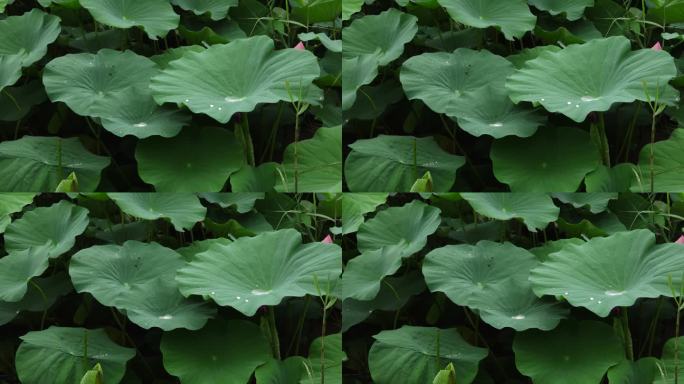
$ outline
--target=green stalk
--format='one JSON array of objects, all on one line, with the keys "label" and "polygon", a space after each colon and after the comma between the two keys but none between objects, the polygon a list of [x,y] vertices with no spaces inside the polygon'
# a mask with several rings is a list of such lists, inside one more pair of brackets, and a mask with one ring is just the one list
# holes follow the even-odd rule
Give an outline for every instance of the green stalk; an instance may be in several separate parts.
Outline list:
[{"label": "green stalk", "polygon": [[241,123],[237,125],[237,137],[241,140],[243,147],[247,164],[251,166],[255,166],[254,148],[249,126],[248,115],[247,113],[242,113]]},{"label": "green stalk", "polygon": [[651,130],[650,143],[649,160],[650,182],[650,192],[654,194],[654,178],[655,174],[654,163],[655,158],[654,149],[655,140],[656,120],[657,114],[652,112]]},{"label": "green stalk", "polygon": [[611,167],[610,152],[608,140],[605,125],[604,114],[600,112],[599,117],[599,133],[600,137],[601,149],[604,165],[609,168]]},{"label": "green stalk", "polygon": [[268,306],[268,317],[269,331],[271,340],[270,341],[273,355],[276,360],[280,360],[281,359],[279,338],[275,320],[275,315],[273,306]]},{"label": "green stalk", "polygon": [[298,156],[298,144],[300,133],[300,113],[298,107],[296,111],[295,122],[295,126],[294,149],[294,192],[297,193],[299,192],[298,184],[299,182]]},{"label": "green stalk", "polygon": [[625,348],[626,356],[629,361],[634,361],[634,355],[632,339],[631,332],[629,326],[628,311],[628,307],[622,307],[621,310],[621,319],[622,325],[623,337],[625,344]]}]

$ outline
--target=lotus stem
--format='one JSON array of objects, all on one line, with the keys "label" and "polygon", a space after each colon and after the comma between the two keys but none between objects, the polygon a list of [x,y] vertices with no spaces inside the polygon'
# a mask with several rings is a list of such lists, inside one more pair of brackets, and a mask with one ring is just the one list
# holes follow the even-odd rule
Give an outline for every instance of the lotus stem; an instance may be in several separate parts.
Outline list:
[{"label": "lotus stem", "polygon": [[625,345],[625,350],[626,356],[629,361],[634,361],[634,356],[632,339],[630,330],[629,325],[628,311],[628,307],[623,307],[621,310],[621,316],[623,336],[624,341]]},{"label": "lotus stem", "polygon": [[280,360],[281,358],[280,349],[280,345],[278,333],[276,325],[274,309],[272,306],[268,306],[268,318],[269,330],[271,341],[270,339],[273,355],[276,360]]},{"label": "lotus stem", "polygon": [[599,138],[601,147],[601,151],[604,165],[609,168],[611,167],[610,150],[606,131],[605,124],[604,114],[600,112],[599,117],[599,122],[598,126],[599,132]]},{"label": "lotus stem", "polygon": [[248,113],[242,113],[242,118],[240,124],[236,125],[239,131],[240,138],[242,142],[246,160],[248,165],[254,167],[255,165],[254,148],[249,126]]}]

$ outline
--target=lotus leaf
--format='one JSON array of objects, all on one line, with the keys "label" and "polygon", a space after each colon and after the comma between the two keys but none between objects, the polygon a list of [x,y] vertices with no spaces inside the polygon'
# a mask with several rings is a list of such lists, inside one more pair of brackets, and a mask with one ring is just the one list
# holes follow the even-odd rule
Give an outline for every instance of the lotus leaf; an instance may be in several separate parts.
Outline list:
[{"label": "lotus leaf", "polygon": [[11,214],[21,211],[23,207],[31,203],[36,194],[34,193],[0,193],[0,233],[4,233],[5,229],[11,223]]},{"label": "lotus leaf", "polygon": [[536,17],[531,12],[525,0],[510,0],[506,1],[492,0],[438,0],[439,4],[446,9],[450,16],[457,22],[477,28],[485,28],[493,26],[500,28],[502,32],[508,40],[513,40],[513,38],[521,38],[527,31],[531,31],[534,27],[536,22]]},{"label": "lotus leaf", "polygon": [[117,204],[122,211],[132,216],[142,218],[148,220],[153,220],[163,218],[169,219],[177,231],[181,231],[192,228],[196,223],[203,220],[206,214],[206,208],[202,206],[197,196],[186,194],[156,193],[108,193],[109,197]]},{"label": "lotus leaf", "polygon": [[50,258],[56,258],[72,249],[75,244],[76,237],[82,234],[89,224],[88,213],[87,209],[63,200],[49,207],[41,207],[25,213],[21,218],[15,221],[8,226],[4,237],[6,250],[11,252],[28,250],[33,247],[44,247],[45,255]]},{"label": "lotus leaf", "polygon": [[7,302],[16,302],[22,299],[26,295],[28,287],[29,281],[33,278],[43,273],[48,268],[48,260],[44,248],[32,249],[15,252],[0,258],[0,300]]},{"label": "lotus leaf", "polygon": [[[311,82],[321,74],[316,58],[311,52],[292,49],[274,50],[273,40],[264,36],[258,36],[212,46],[201,52],[188,52],[179,59],[173,61],[157,76],[153,77],[151,86],[157,103],[177,103],[186,105],[192,112],[205,114],[222,123],[227,123],[235,113],[252,111],[259,103],[275,103],[279,101],[301,101],[312,104],[318,104],[323,98],[321,91]],[[250,57],[250,62],[245,61],[244,57]]]},{"label": "lotus leaf", "polygon": [[[45,137],[25,136],[18,140],[0,142],[0,183],[4,190],[15,191],[54,191],[61,180],[71,173],[76,174],[80,191],[94,191],[99,184],[101,171],[110,164],[110,158],[94,155],[86,150],[78,139],[74,138],[65,139],[57,137]],[[33,175],[29,178],[24,176],[28,174]]]},{"label": "lotus leaf", "polygon": [[667,52],[648,49],[632,51],[630,41],[621,36],[593,40],[584,44],[571,45],[558,52],[544,52],[538,58],[526,62],[522,68],[508,78],[506,85],[511,98],[515,102],[526,101],[538,103],[551,112],[559,112],[577,122],[583,122],[589,113],[606,111],[615,103],[653,100],[658,94],[659,102],[673,104],[679,93],[667,83],[677,75],[673,58]]},{"label": "lotus leaf", "polygon": [[[56,40],[60,33],[60,21],[59,17],[48,14],[38,9],[33,9],[20,16],[10,16],[0,21],[0,36],[6,36],[0,42],[0,68],[5,67],[15,56],[19,61],[21,67],[28,67],[42,58],[46,55],[48,46]],[[0,69],[0,73],[5,72]],[[0,79],[5,78],[0,75]]]},{"label": "lotus leaf", "polygon": [[378,384],[385,384],[401,382],[422,383],[429,383],[443,366],[438,365],[452,363],[460,368],[456,375],[459,383],[467,384],[471,383],[477,374],[479,362],[486,357],[488,353],[486,349],[472,346],[465,341],[455,328],[449,329],[409,326],[404,326],[395,330],[383,331],[374,336],[375,341],[369,352],[369,366],[374,382]]},{"label": "lotus leaf", "polygon": [[[655,235],[648,230],[642,229],[617,233],[607,237],[596,237],[580,245],[568,245],[550,256],[544,263],[531,271],[530,280],[537,295],[552,295],[561,296],[573,306],[584,307],[602,317],[607,316],[613,308],[620,306],[631,306],[639,298],[653,298],[661,295],[671,296],[672,292],[668,286],[668,276],[673,278],[674,285],[678,288],[681,278],[681,272],[684,268],[684,260],[681,256],[684,250],[684,246],[676,244],[655,245]],[[614,268],[619,264],[622,268]]]},{"label": "lotus leaf", "polygon": [[349,146],[353,149],[345,163],[345,178],[350,190],[354,192],[409,191],[416,180],[427,172],[432,175],[434,192],[447,192],[455,182],[456,170],[464,165],[465,161],[463,157],[451,154],[445,151],[430,137],[418,138],[410,136],[395,136],[381,135],[373,139],[359,140]]},{"label": "lotus leaf", "polygon": [[[320,243],[302,244],[301,235],[291,228],[272,232],[266,232],[254,237],[242,237],[229,244],[212,246],[208,251],[196,255],[195,259],[186,267],[180,269],[176,278],[179,283],[180,291],[185,295],[203,295],[209,297],[219,305],[232,307],[248,316],[253,316],[261,305],[277,305],[284,297],[300,297],[308,294],[317,295],[316,283],[320,287],[334,286],[341,272],[341,250],[337,245]],[[260,271],[259,275],[253,272]]]},{"label": "lotus leaf", "polygon": [[462,197],[469,202],[475,211],[482,215],[499,220],[509,220],[515,218],[521,218],[529,230],[535,233],[537,229],[543,229],[550,223],[557,220],[560,211],[558,207],[554,205],[552,200],[548,195],[533,193],[482,193],[478,194],[468,193],[463,193]]},{"label": "lotus leaf", "polygon": [[197,15],[201,15],[208,12],[212,20],[220,20],[225,18],[230,8],[238,5],[238,0],[172,0],[172,3],[179,6],[185,10],[191,11]]},{"label": "lotus leaf", "polygon": [[552,15],[564,14],[568,20],[575,20],[580,19],[583,15],[585,8],[594,6],[594,0],[527,0],[530,4],[539,9],[548,12]]},{"label": "lotus leaf", "polygon": [[[207,127],[197,128],[193,127],[172,138],[152,138],[141,141],[136,150],[136,156],[140,176],[144,181],[154,185],[157,191],[164,192],[220,191],[226,183],[230,175],[240,169],[246,163],[242,147],[232,132],[223,128]],[[197,146],[203,150],[186,150],[192,146]]]},{"label": "lotus leaf", "polygon": [[[17,373],[22,383],[31,384],[42,384],[51,382],[66,383],[76,383],[94,364],[100,364],[103,370],[105,380],[109,383],[117,384],[123,378],[127,362],[135,356],[135,349],[122,347],[110,340],[104,329],[97,329],[73,328],[52,326],[46,330],[29,332],[20,338],[23,340],[16,353],[16,361]],[[83,348],[87,341],[87,348]]]},{"label": "lotus leaf", "polygon": [[513,346],[517,368],[524,374],[532,378],[534,384],[558,384],[599,383],[609,368],[624,360],[622,348],[618,339],[609,325],[600,322],[592,321],[573,322],[567,321],[550,332],[531,330],[516,335]]},{"label": "lotus leaf", "polygon": [[90,12],[94,19],[103,24],[118,28],[124,29],[139,26],[143,28],[147,34],[149,38],[155,40],[160,37],[165,37],[169,31],[178,27],[180,16],[175,13],[170,3],[165,0],[147,0],[143,1],[133,0],[79,0],[80,4]]}]

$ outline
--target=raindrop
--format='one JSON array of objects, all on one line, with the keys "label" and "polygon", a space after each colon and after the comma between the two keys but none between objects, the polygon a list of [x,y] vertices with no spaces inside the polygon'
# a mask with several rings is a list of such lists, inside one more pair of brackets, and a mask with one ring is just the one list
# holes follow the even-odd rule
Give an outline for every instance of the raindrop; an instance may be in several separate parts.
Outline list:
[{"label": "raindrop", "polygon": [[600,300],[598,300],[597,303],[600,304],[603,302]]},{"label": "raindrop", "polygon": [[267,290],[255,289],[251,291],[252,295],[258,296],[267,295],[271,293],[273,291],[269,290]]},{"label": "raindrop", "polygon": [[619,296],[624,294],[626,292],[624,291],[620,291],[608,290],[603,293],[607,296]]},{"label": "raindrop", "polygon": [[247,299],[245,299],[246,304],[248,302],[250,301]]},{"label": "raindrop", "polygon": [[215,291],[211,291],[210,293],[211,295],[215,295]]},{"label": "raindrop", "polygon": [[236,296],[236,299],[239,300],[242,298],[240,296]]},{"label": "raindrop", "polygon": [[515,320],[521,320],[525,319],[525,316],[521,314],[517,315],[510,317]]},{"label": "raindrop", "polygon": [[133,126],[138,128],[142,128],[147,127],[147,123],[143,122],[140,122],[133,125]]},{"label": "raindrop", "polygon": [[570,101],[568,101],[567,104],[570,105],[573,103]]},{"label": "raindrop", "polygon": [[592,301],[595,299],[592,297],[590,297],[590,300]]},{"label": "raindrop", "polygon": [[589,96],[582,96],[580,99],[584,102],[589,102],[596,101],[600,98]]},{"label": "raindrop", "polygon": [[545,101],[545,98],[541,98],[540,101],[543,102]]},{"label": "raindrop", "polygon": [[245,100],[245,97],[233,98],[235,97],[227,96],[224,100],[229,103],[233,103],[238,102]]},{"label": "raindrop", "polygon": [[190,100],[189,99],[185,99],[185,101],[187,104]]},{"label": "raindrop", "polygon": [[564,294],[566,297],[569,293],[570,292],[564,292]]},{"label": "raindrop", "polygon": [[214,105],[212,104],[209,105],[210,108],[214,108]]},{"label": "raindrop", "polygon": [[490,127],[502,127],[503,125],[504,124],[500,122],[497,122],[489,124]]},{"label": "raindrop", "polygon": [[162,316],[157,317],[161,320],[169,320],[173,318],[173,316],[169,314],[166,314]]},{"label": "raindrop", "polygon": [[218,110],[221,111],[222,109],[222,107],[218,107]]}]

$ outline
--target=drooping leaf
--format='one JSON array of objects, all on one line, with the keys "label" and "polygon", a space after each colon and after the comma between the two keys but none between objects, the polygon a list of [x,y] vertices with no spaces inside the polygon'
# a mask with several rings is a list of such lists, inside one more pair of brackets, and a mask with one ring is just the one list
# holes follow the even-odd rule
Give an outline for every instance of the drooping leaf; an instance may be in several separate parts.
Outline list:
[{"label": "drooping leaf", "polygon": [[464,193],[460,195],[468,201],[475,211],[482,215],[499,220],[509,220],[515,218],[522,219],[530,231],[534,232],[538,229],[544,229],[548,224],[557,220],[560,210],[548,195],[535,193]]},{"label": "drooping leaf", "polygon": [[148,220],[153,220],[161,218],[169,219],[177,231],[181,231],[192,228],[198,222],[204,220],[206,213],[206,208],[202,206],[197,196],[189,194],[157,193],[109,193],[108,195],[119,207],[124,212],[132,216]]},{"label": "drooping leaf", "polygon": [[337,234],[346,234],[356,232],[361,224],[364,222],[364,215],[375,210],[377,206],[381,205],[387,200],[388,193],[344,193],[341,198],[341,218],[342,226],[331,228],[331,232]]},{"label": "drooping leaf", "polygon": [[390,9],[377,15],[368,15],[353,21],[349,26],[343,29],[342,37],[343,45],[343,54],[346,59],[366,55],[374,55],[379,66],[384,66],[397,59],[402,53],[405,45],[412,40],[418,30],[416,17],[402,12],[396,9]]},{"label": "drooping leaf", "polygon": [[512,100],[517,103],[523,101],[539,103],[549,111],[561,113],[577,122],[583,122],[589,113],[607,111],[614,103],[654,100],[657,94],[660,103],[673,104],[679,92],[667,84],[677,73],[673,58],[667,52],[648,49],[632,51],[630,41],[622,36],[593,40],[584,44],[571,45],[558,52],[543,52],[538,58],[526,62],[522,68],[508,78],[506,85]]},{"label": "drooping leaf", "polygon": [[575,20],[580,19],[583,15],[585,8],[594,6],[594,0],[528,0],[529,3],[538,9],[549,12],[552,15],[556,15],[563,14],[569,20]]},{"label": "drooping leaf", "polygon": [[[251,112],[258,104],[300,100],[316,106],[323,98],[321,90],[311,83],[320,75],[319,66],[315,56],[310,51],[292,49],[274,50],[274,41],[265,36],[256,36],[224,44],[214,45],[201,52],[188,52],[179,59],[173,61],[157,76],[153,77],[151,86],[157,103],[177,103],[186,105],[192,112],[205,114],[222,123],[227,123],[236,112]],[[243,59],[249,57],[249,62]]]},{"label": "drooping leaf", "polygon": [[192,11],[194,14],[199,15],[209,13],[212,20],[220,20],[226,17],[229,8],[239,5],[237,0],[172,0],[172,4],[180,6],[183,10]]},{"label": "drooping leaf", "polygon": [[[195,259],[186,267],[180,269],[176,278],[184,295],[203,295],[209,297],[219,305],[232,307],[248,316],[253,316],[261,305],[277,305],[286,297],[300,297],[308,294],[317,295],[316,283],[323,292],[328,287],[334,288],[337,279],[341,272],[341,249],[335,244],[314,243],[302,244],[301,234],[291,228],[272,232],[266,232],[254,237],[242,237],[227,245],[215,245],[205,252],[196,255]],[[257,275],[252,271],[261,271]]]},{"label": "drooping leaf", "polygon": [[4,257],[0,258],[0,301],[11,302],[17,302],[25,297],[28,287],[29,281],[33,278],[43,273],[48,267],[48,258],[44,247],[32,248],[26,250],[13,252]]},{"label": "drooping leaf", "polygon": [[[18,59],[20,67],[27,67],[33,64],[46,55],[48,46],[56,40],[61,30],[59,17],[48,14],[36,8],[19,16],[10,16],[0,21],[0,36],[7,37],[0,40],[0,68],[5,67],[13,58]],[[0,73],[4,72],[0,69]]]},{"label": "drooping leaf", "polygon": [[371,376],[376,384],[387,384],[400,382],[423,383],[430,383],[444,364],[452,363],[459,368],[456,377],[458,383],[468,384],[472,382],[478,370],[479,361],[486,357],[488,353],[486,349],[472,346],[463,339],[455,328],[445,329],[410,326],[405,325],[398,329],[383,331],[374,336],[375,341],[370,350],[368,359]]},{"label": "drooping leaf", "polygon": [[447,192],[455,182],[456,170],[464,165],[465,161],[463,157],[451,154],[445,151],[430,137],[418,138],[410,136],[398,136],[380,135],[372,139],[359,140],[349,145],[352,151],[345,161],[345,177],[349,189],[354,192],[374,192],[387,191],[408,192],[416,180],[427,172],[433,177],[433,192]]},{"label": "drooping leaf", "polygon": [[[641,150],[639,159],[638,168],[635,170],[636,176],[633,176],[631,190],[634,192],[651,192],[651,183],[653,183],[653,190],[657,192],[677,192],[684,189],[684,181],[681,176],[684,169],[684,129],[679,128],[674,131],[669,139],[652,144],[648,144]],[[653,167],[651,170],[651,149],[653,152]]]},{"label": "drooping leaf", "polygon": [[111,341],[103,329],[72,328],[52,326],[46,330],[30,332],[21,337],[22,342],[17,351],[15,360],[18,376],[22,383],[31,384],[42,384],[51,382],[66,383],[77,383],[88,370],[95,364],[101,364],[106,382],[116,384],[120,382],[126,369],[126,362],[135,356],[135,349],[122,347]]},{"label": "drooping leaf", "polygon": [[378,213],[375,217],[360,225],[357,235],[357,248],[362,252],[377,250],[386,246],[398,246],[402,249],[398,250],[402,257],[406,257],[420,251],[427,243],[427,237],[436,231],[441,221],[440,216],[440,209],[426,204],[417,199],[401,207],[391,207]]},{"label": "drooping leaf", "polygon": [[[75,173],[79,181],[79,187],[81,192],[93,191],[98,187],[102,170],[110,164],[110,158],[95,155],[87,151],[77,138],[70,138],[25,136],[18,140],[0,142],[0,184],[5,191],[38,191],[49,192],[54,191],[61,180],[71,173]],[[29,178],[24,175],[33,175]]]},{"label": "drooping leaf", "polygon": [[79,0],[81,6],[88,10],[97,22],[117,28],[127,29],[135,26],[142,27],[147,34],[149,38],[154,40],[165,37],[169,31],[178,27],[180,19],[179,15],[175,13],[170,3],[165,0],[147,0],[143,1],[131,0]]},{"label": "drooping leaf", "polygon": [[11,223],[11,214],[21,211],[23,207],[31,203],[36,194],[34,193],[0,193],[0,233],[4,233],[5,229]]},{"label": "drooping leaf", "polygon": [[609,384],[628,384],[651,383],[658,383],[654,380],[661,375],[659,375],[658,366],[660,362],[656,359],[652,357],[645,357],[636,361],[624,360],[620,363],[610,368],[607,375]]},{"label": "drooping leaf", "polygon": [[402,249],[401,245],[383,247],[379,249],[367,251],[353,258],[347,262],[341,281],[342,287],[341,299],[371,300],[377,296],[380,290],[382,279],[386,276],[393,274],[401,267]]},{"label": "drooping leaf", "polygon": [[536,17],[531,12],[525,0],[510,0],[506,1],[492,0],[438,0],[439,4],[446,9],[450,16],[457,22],[477,28],[485,28],[493,26],[500,28],[506,39],[521,38],[528,31],[534,28],[536,21]]},{"label": "drooping leaf", "polygon": [[67,252],[74,247],[76,238],[85,231],[89,223],[88,209],[73,204],[65,200],[63,200],[49,207],[41,207],[25,213],[22,217],[9,225],[6,230],[4,237],[6,250],[10,252],[25,251],[31,248],[43,247],[47,257],[55,258]]}]

